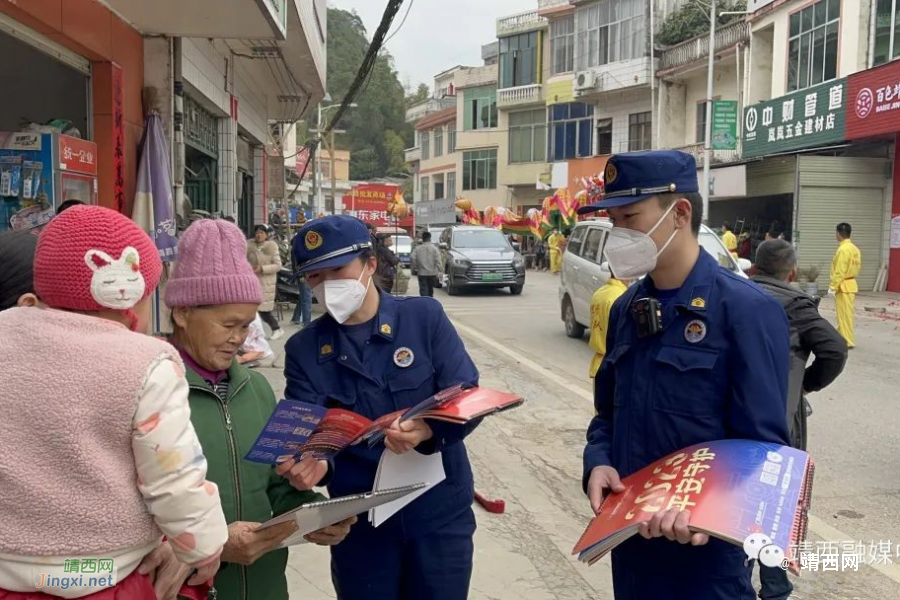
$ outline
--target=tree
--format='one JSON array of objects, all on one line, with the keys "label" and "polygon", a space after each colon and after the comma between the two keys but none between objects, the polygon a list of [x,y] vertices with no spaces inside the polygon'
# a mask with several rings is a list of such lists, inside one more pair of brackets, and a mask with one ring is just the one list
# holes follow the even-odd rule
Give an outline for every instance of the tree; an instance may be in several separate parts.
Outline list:
[{"label": "tree", "polygon": [[[661,24],[659,33],[656,38],[659,44],[666,46],[673,46],[692,38],[709,32],[709,8],[697,3],[689,1],[674,12]],[[717,13],[729,11],[746,11],[746,0],[720,0],[717,4]],[[732,22],[739,16],[717,14],[717,28]]]},{"label": "tree", "polygon": [[420,83],[415,93],[408,95],[406,99],[407,106],[411,106],[427,100],[432,96],[429,87],[424,83]]},{"label": "tree", "polygon": [[[410,128],[405,121],[406,95],[393,64],[393,59],[386,50],[382,50],[356,101],[358,107],[347,110],[338,126],[348,132],[341,138],[341,146],[351,150],[350,179],[361,180],[386,176],[403,158],[404,142]],[[369,45],[368,37],[361,19],[356,13],[330,8],[328,12],[328,91],[336,102],[345,96],[361,65]]]}]

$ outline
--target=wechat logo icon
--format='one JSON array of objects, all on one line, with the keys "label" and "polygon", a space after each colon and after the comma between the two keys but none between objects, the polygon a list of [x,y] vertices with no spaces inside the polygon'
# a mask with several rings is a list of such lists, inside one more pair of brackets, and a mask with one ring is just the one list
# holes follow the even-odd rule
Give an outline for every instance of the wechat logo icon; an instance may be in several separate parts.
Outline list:
[{"label": "wechat logo icon", "polygon": [[789,562],[785,555],[784,550],[773,543],[769,537],[761,533],[752,533],[744,540],[743,547],[744,550],[750,560],[758,560],[762,565],[775,568],[778,567],[785,569],[789,567]]}]

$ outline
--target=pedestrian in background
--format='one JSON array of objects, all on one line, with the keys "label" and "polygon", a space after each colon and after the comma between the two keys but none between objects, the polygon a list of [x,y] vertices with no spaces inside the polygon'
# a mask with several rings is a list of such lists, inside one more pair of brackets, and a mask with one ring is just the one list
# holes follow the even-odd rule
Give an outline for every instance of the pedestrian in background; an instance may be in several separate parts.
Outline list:
[{"label": "pedestrian in background", "polygon": [[401,261],[391,249],[392,244],[392,240],[390,236],[385,234],[375,236],[375,251],[378,262],[377,276],[379,277],[384,290],[389,293],[393,291],[398,269]]},{"label": "pedestrian in background", "polygon": [[737,238],[733,232],[731,224],[728,221],[722,224],[722,234],[721,239],[723,244],[735,260],[739,258],[737,250],[738,245]]},{"label": "pedestrian in background", "polygon": [[[791,446],[805,451],[807,446],[806,416],[808,407],[807,394],[819,391],[831,384],[841,373],[845,365],[847,354],[846,342],[830,323],[819,314],[815,300],[790,284],[796,277],[796,254],[791,244],[783,240],[774,239],[759,245],[752,280],[777,299],[786,312],[791,332],[791,347],[787,405],[787,420],[791,436]],[[761,600],[787,600],[793,589],[786,572],[778,567],[767,567],[760,564]],[[807,369],[807,363],[811,354],[816,358]]]},{"label": "pedestrian in background", "polygon": [[443,263],[440,251],[431,241],[431,233],[426,231],[422,235],[422,243],[416,246],[411,255],[411,269],[417,272],[419,285],[420,296],[433,297],[434,293],[434,280],[443,272]]},{"label": "pedestrian in background", "polygon": [[[789,441],[786,411],[790,332],[783,309],[773,298],[747,280],[719,267],[718,261],[700,247],[698,240],[703,202],[699,193],[695,159],[689,154],[671,150],[620,154],[610,157],[605,171],[605,195],[600,202],[580,209],[581,214],[606,208],[613,224],[604,252],[611,269],[619,278],[640,279],[613,306],[607,338],[607,352],[594,382],[596,415],[589,426],[584,457],[583,485],[593,511],[599,513],[605,494],[625,491],[621,479],[663,457],[691,445],[723,439],[748,439],[787,445]],[[756,596],[743,548],[690,529],[691,514],[686,504],[675,503],[640,525],[639,534],[612,550],[613,581],[616,600],[755,600]]]},{"label": "pedestrian in background", "polygon": [[589,345],[596,352],[589,366],[589,375],[592,380],[599,369],[607,349],[606,342],[610,313],[615,302],[627,289],[631,281],[618,279],[611,271],[607,262],[601,263],[601,269],[610,273],[607,283],[600,287],[593,295],[590,307],[591,320]]},{"label": "pedestrian in background", "polygon": [[273,313],[275,306],[275,301],[277,286],[277,275],[282,267],[280,252],[277,244],[271,240],[272,227],[264,224],[258,224],[255,229],[255,238],[248,243],[247,250],[247,257],[262,287],[264,298],[258,309],[261,318],[272,329],[271,340],[277,340],[285,334]]},{"label": "pedestrian in background", "polygon": [[545,242],[541,239],[538,239],[535,245],[535,269],[541,271],[542,271],[546,268],[545,265],[547,249]]},{"label": "pedestrian in background", "polygon": [[828,294],[835,297],[838,330],[846,341],[849,349],[853,349],[855,345],[854,320],[855,316],[855,299],[858,292],[858,284],[856,279],[861,269],[861,254],[859,249],[851,240],[852,226],[848,223],[839,223],[836,228],[836,239],[839,244],[833,259],[830,275],[830,282]]},{"label": "pedestrian in background", "polygon": [[562,244],[564,240],[563,235],[555,228],[546,241],[550,251],[550,273],[557,274],[561,271],[562,261],[561,243]]}]

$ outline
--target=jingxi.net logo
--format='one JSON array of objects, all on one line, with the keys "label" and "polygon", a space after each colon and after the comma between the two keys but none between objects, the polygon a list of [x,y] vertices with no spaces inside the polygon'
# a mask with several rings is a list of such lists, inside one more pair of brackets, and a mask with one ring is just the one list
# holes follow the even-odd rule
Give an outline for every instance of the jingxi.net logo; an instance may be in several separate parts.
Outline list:
[{"label": "jingxi.net logo", "polygon": [[784,550],[773,543],[769,537],[761,533],[752,533],[744,540],[743,547],[745,552],[750,560],[758,560],[763,565],[769,567],[779,567],[786,570],[789,566],[790,562],[786,556]]},{"label": "jingxi.net logo", "polygon": [[48,572],[39,574],[35,585],[36,589],[57,589],[64,590],[72,588],[85,587],[98,589],[100,588],[115,587],[117,579],[117,570],[112,559],[102,558],[104,559],[65,559],[64,565],[48,567]]}]

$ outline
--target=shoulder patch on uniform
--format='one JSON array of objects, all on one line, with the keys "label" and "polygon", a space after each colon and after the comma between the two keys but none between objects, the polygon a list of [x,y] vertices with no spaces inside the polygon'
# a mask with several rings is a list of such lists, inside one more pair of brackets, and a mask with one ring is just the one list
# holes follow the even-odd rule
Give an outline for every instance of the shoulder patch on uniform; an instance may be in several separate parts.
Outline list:
[{"label": "shoulder patch on uniform", "polygon": [[380,330],[382,334],[387,335],[391,335],[392,331],[392,329],[390,325],[385,323],[381,326]]},{"label": "shoulder patch on uniform", "polygon": [[700,297],[695,297],[697,298],[692,299],[690,305],[694,308],[705,308],[706,304],[706,302],[704,298]]},{"label": "shoulder patch on uniform", "polygon": [[323,344],[320,349],[320,355],[325,356],[333,353],[333,349],[332,345],[328,344]]}]

